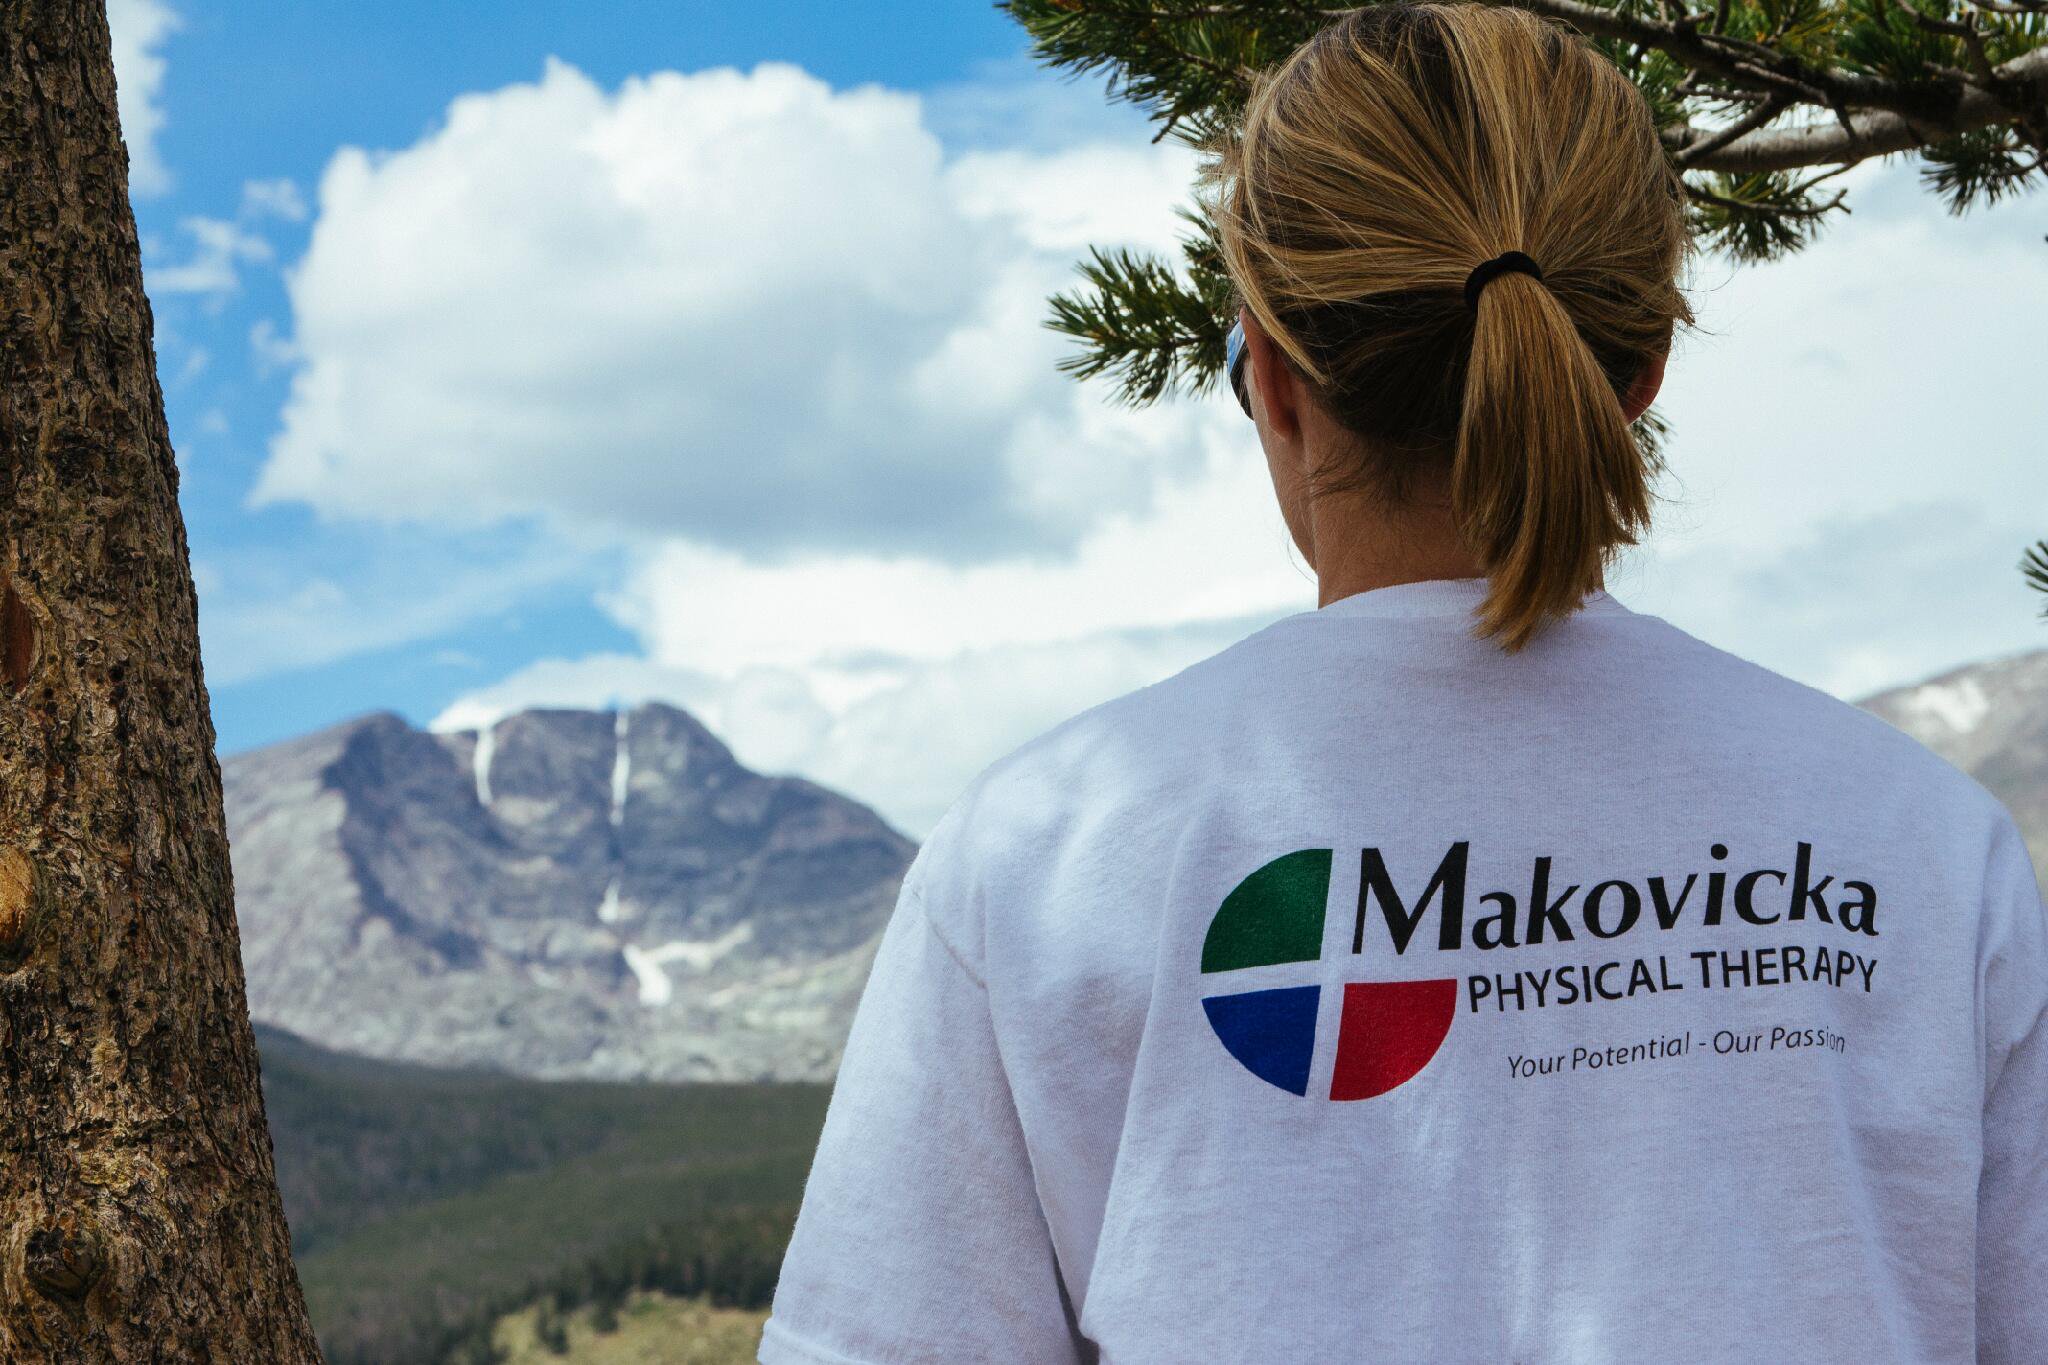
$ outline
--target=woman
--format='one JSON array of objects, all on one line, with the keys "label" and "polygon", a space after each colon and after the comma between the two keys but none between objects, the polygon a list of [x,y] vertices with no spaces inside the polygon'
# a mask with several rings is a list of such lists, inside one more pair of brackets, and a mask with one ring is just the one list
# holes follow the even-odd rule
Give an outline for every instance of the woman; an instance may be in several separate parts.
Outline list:
[{"label": "woman", "polygon": [[940,822],[910,870],[856,1018],[760,1354],[771,1365],[968,1361],[2048,1361],[2048,930],[2027,854],[2009,818],[1982,789],[1873,717],[1698,642],[1604,593],[1601,566],[1645,527],[1651,471],[1629,428],[1654,397],[1682,300],[1682,193],[1636,89],[1583,41],[1514,9],[1394,4],[1348,14],[1263,80],[1214,169],[1221,246],[1243,303],[1243,395],[1320,603],[1157,685],[1084,713],[988,769]]}]

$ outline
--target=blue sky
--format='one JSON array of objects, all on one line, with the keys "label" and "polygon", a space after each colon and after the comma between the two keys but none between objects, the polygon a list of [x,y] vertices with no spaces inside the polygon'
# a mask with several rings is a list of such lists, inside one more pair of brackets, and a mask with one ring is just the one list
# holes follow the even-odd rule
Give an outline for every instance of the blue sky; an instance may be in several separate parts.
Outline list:
[{"label": "blue sky", "polygon": [[[321,3],[113,0],[113,19],[161,372],[183,476],[210,689],[223,752],[242,750],[378,707],[455,728],[532,704],[599,705],[657,695],[693,707],[757,767],[804,772],[871,800],[916,834],[980,766],[1076,709],[1158,678],[1314,597],[1268,504],[1249,430],[1221,398],[1129,413],[1057,375],[1042,303],[1089,243],[1167,246],[1193,162],[1087,84],[1038,73],[1013,26],[986,4]],[[2041,641],[2011,563],[2048,524],[2037,378],[2048,276],[2040,196],[1956,222],[1917,190],[1909,167],[1869,167],[1849,177],[1856,213],[1803,258],[1756,271],[1703,260],[1693,283],[1705,330],[1681,343],[1661,407],[1679,431],[1660,531],[1615,581],[1622,599],[1804,680],[1849,696]]]}]

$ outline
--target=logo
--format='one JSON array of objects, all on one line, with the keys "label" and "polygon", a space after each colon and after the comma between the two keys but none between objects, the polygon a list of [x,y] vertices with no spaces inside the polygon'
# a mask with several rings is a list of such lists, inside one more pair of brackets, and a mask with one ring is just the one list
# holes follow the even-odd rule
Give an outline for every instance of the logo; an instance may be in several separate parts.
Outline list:
[{"label": "logo", "polygon": [[[1437,1054],[1457,1011],[1458,983],[1455,979],[1343,982],[1329,1099],[1343,1101],[1368,1099],[1390,1091],[1418,1075]],[[1321,960],[1333,850],[1305,849],[1278,857],[1249,875],[1225,898],[1207,930],[1200,962],[1203,976],[1281,964],[1303,964],[1307,976]],[[1206,995],[1202,1001],[1209,1023],[1225,1050],[1254,1075],[1291,1094],[1307,1095],[1324,987],[1316,982]]]}]

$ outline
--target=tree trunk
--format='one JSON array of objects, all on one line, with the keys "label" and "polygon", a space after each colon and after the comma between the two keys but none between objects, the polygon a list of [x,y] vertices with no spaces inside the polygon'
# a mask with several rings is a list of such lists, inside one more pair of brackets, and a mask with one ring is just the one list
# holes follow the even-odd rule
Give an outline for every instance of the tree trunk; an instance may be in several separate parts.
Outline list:
[{"label": "tree trunk", "polygon": [[0,0],[0,1361],[317,1362],[277,1192],[242,973],[214,738],[199,662],[195,601],[119,133],[105,0]]}]

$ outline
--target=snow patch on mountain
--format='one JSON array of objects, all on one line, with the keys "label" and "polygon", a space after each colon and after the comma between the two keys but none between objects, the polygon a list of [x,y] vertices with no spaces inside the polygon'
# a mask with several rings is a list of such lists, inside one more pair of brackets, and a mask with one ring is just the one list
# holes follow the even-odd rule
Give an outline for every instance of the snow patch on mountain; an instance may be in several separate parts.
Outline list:
[{"label": "snow patch on mountain", "polygon": [[615,827],[623,824],[630,775],[629,734],[629,719],[627,710],[622,709],[617,712],[614,726],[615,748],[610,790],[611,797],[610,822]]},{"label": "snow patch on mountain", "polygon": [[1958,734],[1967,734],[1975,730],[1990,713],[1990,702],[1977,678],[1965,676],[1951,682],[1927,684],[1907,692],[1901,700],[1901,707],[1917,720],[1933,721]]},{"label": "snow patch on mountain", "polygon": [[707,941],[672,940],[650,950],[628,945],[621,950],[624,959],[638,981],[640,1003],[644,1006],[667,1005],[673,997],[673,984],[667,972],[667,963],[681,963],[696,971],[702,972],[750,936],[751,926],[741,922],[716,939]]},{"label": "snow patch on mountain", "polygon": [[472,765],[476,798],[479,805],[488,809],[492,802],[490,771],[495,749],[495,723],[481,726],[476,734]]}]

